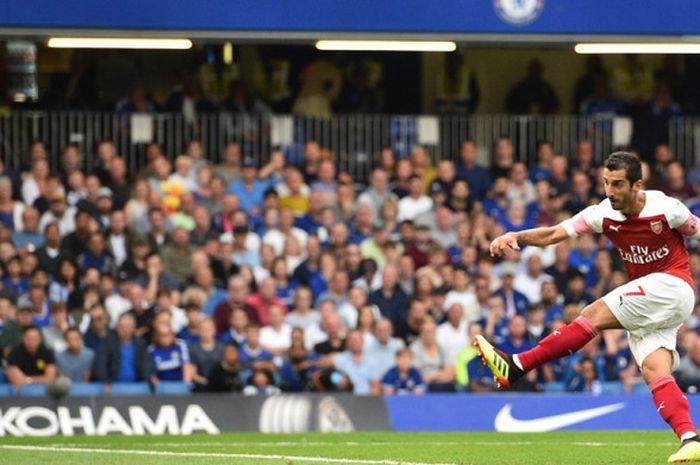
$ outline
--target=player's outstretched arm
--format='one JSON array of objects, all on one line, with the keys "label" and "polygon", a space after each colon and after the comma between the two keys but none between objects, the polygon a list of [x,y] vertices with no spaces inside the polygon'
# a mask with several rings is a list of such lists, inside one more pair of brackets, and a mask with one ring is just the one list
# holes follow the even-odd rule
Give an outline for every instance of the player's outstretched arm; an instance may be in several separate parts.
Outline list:
[{"label": "player's outstretched arm", "polygon": [[493,240],[490,246],[490,252],[492,256],[501,256],[507,248],[519,250],[519,244],[529,245],[542,247],[558,243],[570,237],[565,228],[559,225],[548,227],[542,227],[530,229],[518,232],[509,232]]}]

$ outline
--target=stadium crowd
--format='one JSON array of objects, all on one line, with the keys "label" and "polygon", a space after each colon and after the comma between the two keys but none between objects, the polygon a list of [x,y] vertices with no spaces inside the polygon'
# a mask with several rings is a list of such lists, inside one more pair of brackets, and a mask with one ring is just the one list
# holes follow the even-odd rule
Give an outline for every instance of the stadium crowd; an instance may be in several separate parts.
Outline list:
[{"label": "stadium crowd", "polygon": [[[184,153],[171,161],[156,143],[148,146],[142,171],[132,174],[109,140],[99,142],[93,155],[96,169],[86,170],[85,156],[75,144],[63,148],[59,170],[52,173],[46,146],[38,140],[31,145],[26,165],[15,170],[0,163],[0,356],[5,380],[16,388],[29,384],[50,383],[59,376],[104,384],[106,392],[115,382],[188,383],[194,391],[241,391],[247,394],[271,394],[283,391],[351,391],[357,394],[423,393],[429,391],[493,391],[492,374],[481,364],[471,338],[482,333],[509,354],[524,351],[574,317],[586,305],[626,280],[621,259],[604,238],[589,235],[545,249],[527,247],[496,261],[487,254],[490,240],[504,232],[554,224],[605,197],[591,144],[582,139],[573,155],[558,153],[550,142],[540,142],[533,167],[518,161],[511,141],[503,136],[494,142],[491,167],[478,164],[476,143],[467,139],[455,159],[432,160],[421,146],[414,146],[409,157],[397,159],[391,149],[382,150],[366,185],[346,173],[338,173],[332,160],[315,141],[305,143],[301,165],[289,165],[282,150],[273,150],[263,166],[242,155],[238,143],[227,144],[219,164],[212,163],[198,140],[190,141]],[[570,390],[598,393],[611,381],[630,391],[640,380],[623,331],[606,331],[578,353],[529,374],[514,389],[538,391],[554,385]],[[700,214],[700,171],[685,172],[665,145],[658,145],[653,164],[644,163],[644,185],[683,199],[695,214]],[[692,391],[700,385],[700,305],[678,336],[682,362],[677,375],[682,386]],[[700,280],[700,254],[690,242],[692,276]]]}]

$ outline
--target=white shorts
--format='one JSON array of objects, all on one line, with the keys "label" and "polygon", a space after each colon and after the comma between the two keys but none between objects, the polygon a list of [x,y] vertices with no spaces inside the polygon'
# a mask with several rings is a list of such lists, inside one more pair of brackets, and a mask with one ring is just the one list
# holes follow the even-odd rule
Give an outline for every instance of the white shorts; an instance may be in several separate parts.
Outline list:
[{"label": "white shorts", "polygon": [[629,343],[631,352],[640,367],[647,356],[660,348],[666,348],[673,353],[673,369],[678,368],[679,356],[676,350],[677,331],[693,312],[695,301],[694,290],[681,278],[665,273],[653,273],[628,282],[601,297],[621,324],[629,333]]}]

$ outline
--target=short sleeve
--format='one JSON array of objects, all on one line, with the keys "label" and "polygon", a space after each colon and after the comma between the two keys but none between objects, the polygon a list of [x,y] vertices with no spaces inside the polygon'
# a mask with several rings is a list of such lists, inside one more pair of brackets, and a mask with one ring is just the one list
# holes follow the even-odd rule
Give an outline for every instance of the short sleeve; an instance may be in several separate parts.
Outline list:
[{"label": "short sleeve", "polygon": [[604,215],[602,213],[602,208],[598,205],[592,205],[581,211],[571,218],[565,220],[560,224],[566,231],[569,236],[574,238],[586,233],[601,233]]},{"label": "short sleeve", "polygon": [[21,361],[21,357],[17,346],[12,349],[7,357],[6,361],[8,366],[16,366],[20,365]]},{"label": "short sleeve", "polygon": [[53,350],[49,348],[45,347],[43,353],[41,354],[47,364],[55,364],[55,354]]},{"label": "short sleeve", "polygon": [[180,349],[182,359],[183,363],[190,363],[190,356],[189,351],[187,345],[184,341],[178,339],[177,344]]},{"label": "short sleeve", "polygon": [[691,213],[687,206],[677,199],[672,198],[668,198],[668,206],[665,210],[665,214],[668,224],[672,229],[676,229],[686,223],[691,215]]}]

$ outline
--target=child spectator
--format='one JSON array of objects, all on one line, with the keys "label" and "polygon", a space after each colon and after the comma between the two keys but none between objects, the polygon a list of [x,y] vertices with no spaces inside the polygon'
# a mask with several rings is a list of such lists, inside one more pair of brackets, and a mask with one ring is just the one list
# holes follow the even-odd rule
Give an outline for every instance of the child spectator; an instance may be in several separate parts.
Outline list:
[{"label": "child spectator", "polygon": [[408,394],[423,394],[427,390],[420,373],[413,365],[413,354],[411,350],[404,348],[396,352],[396,365],[387,372],[385,374],[382,379],[383,391],[385,395]]}]

